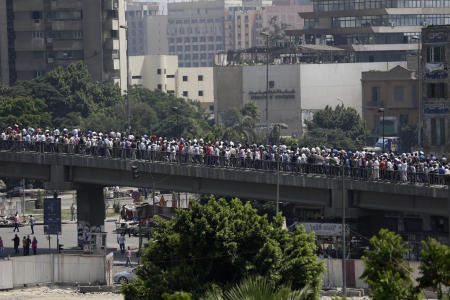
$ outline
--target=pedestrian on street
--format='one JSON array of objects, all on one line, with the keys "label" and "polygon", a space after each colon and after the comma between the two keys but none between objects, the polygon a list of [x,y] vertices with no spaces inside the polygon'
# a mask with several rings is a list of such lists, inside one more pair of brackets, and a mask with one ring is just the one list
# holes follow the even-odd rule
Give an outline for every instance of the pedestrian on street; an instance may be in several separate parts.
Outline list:
[{"label": "pedestrian on street", "polygon": [[22,242],[23,250],[23,255],[26,256],[27,254],[27,250],[26,252],[27,246],[27,240],[26,236],[23,236]]},{"label": "pedestrian on street", "polygon": [[12,240],[14,242],[14,246],[15,254],[19,254],[19,249],[20,239],[16,233],[15,236]]},{"label": "pedestrian on street", "polygon": [[126,262],[125,266],[131,266],[131,259],[132,253],[129,245],[126,251]]},{"label": "pedestrian on street", "polygon": [[0,236],[0,257],[4,258],[3,257],[3,255],[4,247],[2,238]]},{"label": "pedestrian on street", "polygon": [[32,216],[34,215],[30,215],[29,221],[32,233],[31,231],[31,234],[34,234],[34,232],[35,218]]},{"label": "pedestrian on street", "polygon": [[16,229],[18,233],[19,231],[19,216],[17,211],[14,217],[14,228],[13,232],[16,232]]},{"label": "pedestrian on street", "polygon": [[38,243],[36,237],[33,237],[33,239],[31,245],[33,251],[33,255],[36,255],[37,251],[37,245]]},{"label": "pedestrian on street", "polygon": [[125,253],[125,238],[124,234],[121,234],[118,238],[117,240],[119,245],[121,254],[124,255]]},{"label": "pedestrian on street", "polygon": [[71,216],[71,221],[74,221],[75,219],[75,207],[73,202],[70,208]]}]

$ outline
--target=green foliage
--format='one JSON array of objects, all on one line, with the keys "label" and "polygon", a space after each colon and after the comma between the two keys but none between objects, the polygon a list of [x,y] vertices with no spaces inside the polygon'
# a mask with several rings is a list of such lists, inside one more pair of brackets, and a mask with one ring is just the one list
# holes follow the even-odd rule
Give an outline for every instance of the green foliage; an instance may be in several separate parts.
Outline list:
[{"label": "green foliage", "polygon": [[410,277],[412,271],[402,256],[409,251],[407,243],[402,241],[401,236],[386,229],[381,229],[377,236],[373,236],[370,240],[371,249],[365,251],[365,255],[362,258],[365,264],[365,270],[360,278],[369,284],[373,300],[381,300],[392,299],[399,300],[404,299],[406,300],[419,299],[420,290],[415,288]]},{"label": "green foliage", "polygon": [[176,292],[173,294],[166,294],[168,293],[163,294],[162,298],[165,300],[190,300],[192,295],[190,293],[182,292]]},{"label": "green foliage", "polygon": [[443,287],[450,287],[450,247],[442,244],[431,238],[421,242],[423,248],[420,253],[421,263],[419,268],[422,275],[418,280],[421,288],[432,288],[438,292],[438,299],[442,299],[446,296],[450,296],[450,292],[446,295],[443,292]]},{"label": "green foliage", "polygon": [[233,199],[229,202],[211,197],[207,204],[194,203],[191,210],[177,210],[176,217],[168,221],[159,219],[154,235],[156,242],[150,242],[141,260],[142,266],[136,271],[141,281],[131,284],[129,292],[131,296],[148,295],[150,299],[159,299],[162,294],[182,291],[191,292],[194,298],[198,298],[213,287],[222,290],[250,276],[263,276],[276,286],[291,284],[293,289],[298,290],[309,285],[317,298],[321,283],[320,276],[324,271],[324,267],[315,254],[316,248],[314,234],[307,234],[301,226],[295,233],[282,229],[283,219],[280,214],[270,223],[267,216],[259,216],[249,202],[244,204],[238,199]]},{"label": "green foliage", "polygon": [[28,96],[7,96],[1,93],[0,98],[0,124],[9,126],[16,123],[21,126],[42,127],[48,126],[51,121],[51,117],[47,111],[47,106],[42,99],[34,99]]},{"label": "green foliage", "polygon": [[241,110],[233,109],[227,112],[224,117],[224,126],[229,130],[225,130],[221,139],[242,142],[248,142],[250,143],[261,142],[261,139],[258,134],[255,127],[260,118],[256,105],[252,102],[247,102]]},{"label": "green foliage", "polygon": [[[81,63],[72,64],[64,68],[60,66],[47,73],[45,76],[26,81],[20,82],[6,91],[6,95],[13,98],[24,98],[29,105],[40,101],[46,105],[39,105],[33,113],[41,117],[45,117],[45,122],[38,122],[31,118],[28,122],[23,112],[19,111],[15,112],[14,116],[25,119],[20,125],[31,126],[69,127],[73,127],[82,125],[82,120],[93,113],[97,113],[119,102],[123,101],[120,94],[120,90],[116,85],[93,83],[89,73],[85,65]],[[52,118],[48,118],[48,112]],[[0,116],[4,116],[2,111]]]},{"label": "green foliage", "polygon": [[292,291],[290,287],[284,285],[278,286],[266,278],[259,276],[252,276],[245,279],[238,284],[223,293],[217,292],[207,293],[204,299],[213,300],[225,300],[248,299],[280,300],[303,300],[310,299],[314,292],[307,286],[300,290],[296,290]]},{"label": "green foliage", "polygon": [[356,110],[350,107],[345,107],[342,105],[338,105],[334,110],[329,106],[315,113],[311,121],[304,121],[307,127],[307,131],[302,143],[311,147],[316,146],[323,146],[332,147],[340,149],[360,149],[364,146],[365,134],[362,121]]}]

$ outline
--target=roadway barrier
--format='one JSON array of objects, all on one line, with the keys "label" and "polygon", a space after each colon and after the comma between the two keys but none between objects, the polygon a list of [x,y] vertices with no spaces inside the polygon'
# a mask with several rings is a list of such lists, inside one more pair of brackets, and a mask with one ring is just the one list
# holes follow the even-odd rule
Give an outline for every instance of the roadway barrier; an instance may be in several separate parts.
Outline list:
[{"label": "roadway barrier", "polygon": [[18,287],[23,287],[28,285],[47,284],[112,284],[112,278],[113,274],[111,274],[113,253],[106,255],[67,254],[63,253],[57,254],[52,253],[48,254],[11,257],[11,258],[0,261],[0,289],[10,289]]}]

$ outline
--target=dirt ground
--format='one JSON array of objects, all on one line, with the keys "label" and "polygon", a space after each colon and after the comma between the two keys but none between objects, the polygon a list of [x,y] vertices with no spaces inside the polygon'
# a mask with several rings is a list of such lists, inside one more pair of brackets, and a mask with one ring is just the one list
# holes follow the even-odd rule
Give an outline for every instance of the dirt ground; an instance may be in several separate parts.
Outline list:
[{"label": "dirt ground", "polygon": [[84,299],[107,300],[122,300],[124,299],[123,295],[113,293],[109,292],[105,293],[86,293],[88,294],[79,293],[76,289],[70,288],[63,288],[41,287],[33,287],[29,288],[15,289],[7,291],[0,291],[0,300],[25,300],[29,299],[36,300],[77,300]]}]

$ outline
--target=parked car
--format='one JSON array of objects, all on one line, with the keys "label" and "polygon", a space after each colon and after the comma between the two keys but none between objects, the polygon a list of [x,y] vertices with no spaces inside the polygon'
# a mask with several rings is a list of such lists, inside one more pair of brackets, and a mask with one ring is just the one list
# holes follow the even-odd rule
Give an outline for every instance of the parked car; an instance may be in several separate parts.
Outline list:
[{"label": "parked car", "polygon": [[137,275],[136,274],[137,267],[134,268],[116,273],[113,277],[113,279],[114,283],[119,284],[124,284],[129,283],[134,281]]}]

